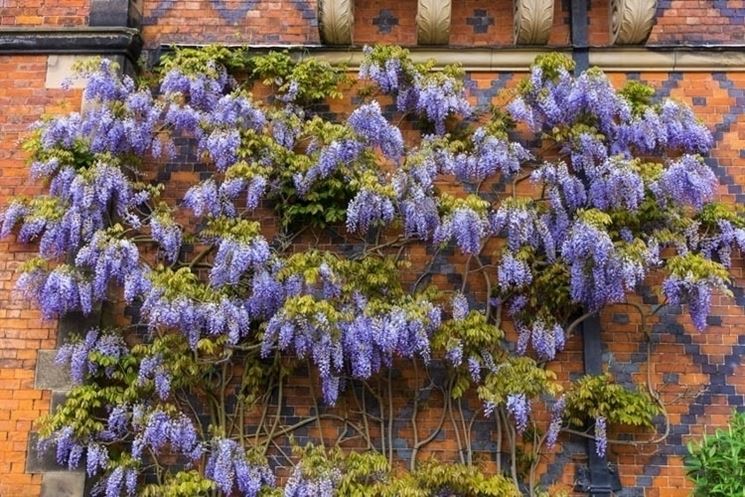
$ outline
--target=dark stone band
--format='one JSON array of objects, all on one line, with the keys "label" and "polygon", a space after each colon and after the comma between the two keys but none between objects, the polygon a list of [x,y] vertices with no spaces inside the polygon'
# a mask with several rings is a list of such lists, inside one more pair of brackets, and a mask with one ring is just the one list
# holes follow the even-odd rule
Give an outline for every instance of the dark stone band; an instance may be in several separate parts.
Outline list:
[{"label": "dark stone band", "polygon": [[81,54],[104,55],[121,55],[126,57],[135,63],[142,49],[143,43],[138,30],[133,28],[117,27],[86,27],[53,29],[47,28],[30,28],[24,29],[14,28],[0,28],[0,55],[33,54]]}]

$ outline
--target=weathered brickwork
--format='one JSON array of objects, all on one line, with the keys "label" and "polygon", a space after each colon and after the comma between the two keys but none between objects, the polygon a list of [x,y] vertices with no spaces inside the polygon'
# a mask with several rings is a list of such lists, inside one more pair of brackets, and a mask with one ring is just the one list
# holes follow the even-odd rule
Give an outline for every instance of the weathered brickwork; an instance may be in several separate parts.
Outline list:
[{"label": "weathered brickwork", "polygon": [[[56,323],[43,320],[37,310],[13,291],[18,265],[33,255],[33,247],[21,245],[11,238],[0,240],[0,476],[0,495],[35,496],[40,491],[41,475],[26,473],[26,449],[33,422],[50,409],[51,392],[35,389],[34,384],[38,350],[53,349],[56,345]],[[18,143],[28,131],[28,126],[44,114],[72,111],[80,100],[80,93],[45,88],[48,56],[0,56],[0,137],[0,205],[6,205],[11,196],[19,194],[34,194],[38,189],[29,179],[24,157]]]},{"label": "weathered brickwork", "polygon": [[88,21],[89,5],[90,0],[3,0],[0,4],[0,25],[29,26],[75,26],[86,25]]},{"label": "weathered brickwork", "polygon": [[[652,446],[613,444],[609,459],[616,465],[624,497],[684,497],[691,492],[682,467],[686,441],[725,424],[731,409],[745,407],[745,261],[734,260],[734,299],[716,297],[709,328],[702,334],[694,331],[686,314],[675,308],[666,309],[647,325],[651,335],[646,341],[636,306],[616,306],[603,313],[604,364],[620,381],[639,384],[649,383],[660,393],[669,414],[669,434],[663,442]],[[50,410],[52,391],[34,389],[36,363],[50,358],[49,351],[56,347],[56,323],[43,321],[37,311],[13,291],[17,267],[35,251],[10,239],[0,240],[0,495],[39,496],[43,478],[26,454],[33,421]],[[143,37],[148,50],[169,44],[320,44],[316,0],[145,0],[143,11]],[[715,134],[716,146],[709,162],[722,183],[719,198],[731,203],[745,202],[745,72],[644,72],[609,74],[617,86],[632,78],[654,84],[660,96],[670,96],[690,103]],[[0,55],[0,209],[13,194],[34,192],[18,143],[30,124],[43,115],[77,109],[81,93],[48,88],[47,67],[59,61],[49,56]],[[737,44],[745,42],[745,0],[658,0],[657,18],[647,44]],[[512,2],[507,0],[454,0],[450,40],[452,46],[512,46]],[[416,0],[356,1],[353,37],[355,44],[385,42],[412,45],[416,44]],[[4,26],[71,27],[89,24],[90,0],[0,0],[0,24]],[[570,439],[545,462],[545,480],[572,486],[586,459],[584,442]],[[523,74],[475,72],[468,75],[473,84],[473,103],[481,107],[504,102],[505,91],[513,88]],[[317,385],[305,377],[286,387],[288,402],[282,409],[282,423],[293,424],[316,409],[311,397]],[[171,184],[171,196],[178,197],[200,176],[192,161],[184,160],[160,166],[157,175]],[[411,455],[411,398],[397,398],[394,450],[401,459]],[[588,38],[591,46],[608,45],[608,0],[590,0]],[[582,343],[574,336],[553,368],[564,381],[582,374]],[[495,468],[495,444],[488,420],[473,425],[475,458]],[[568,0],[557,0],[549,46],[566,47],[570,42]],[[438,425],[440,393],[432,390],[423,395],[418,427],[423,434]],[[445,459],[458,458],[453,425],[447,424],[430,448],[432,454]],[[464,259],[450,255],[437,260],[435,283],[459,278]],[[64,473],[47,473],[45,495],[54,495]],[[393,373],[411,388],[421,382],[410,369]],[[633,303],[649,311],[659,297],[647,292]],[[294,433],[300,443],[318,435],[313,424]],[[329,112],[342,114],[351,110],[351,101],[331,103]],[[339,436],[333,423],[322,423],[322,430],[329,441]],[[408,254],[415,266],[429,257],[422,248]],[[467,416],[479,408],[473,398],[463,404]],[[183,143],[183,157],[189,156],[189,143]],[[327,247],[337,242],[329,237]],[[274,463],[286,465],[279,457]]]}]

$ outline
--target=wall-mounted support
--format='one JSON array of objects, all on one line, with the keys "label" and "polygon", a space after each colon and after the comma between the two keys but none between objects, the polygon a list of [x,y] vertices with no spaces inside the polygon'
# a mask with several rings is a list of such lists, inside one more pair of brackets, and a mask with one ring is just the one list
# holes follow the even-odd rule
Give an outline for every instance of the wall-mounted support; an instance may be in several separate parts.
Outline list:
[{"label": "wall-mounted support", "polygon": [[513,0],[514,14],[514,42],[518,45],[543,45],[547,44],[553,24],[554,12],[554,0]]},{"label": "wall-mounted support", "polygon": [[[586,319],[582,324],[584,367],[586,374],[597,375],[602,374],[602,349],[600,316],[596,313]],[[588,439],[587,444],[588,467],[589,473],[589,497],[611,497],[613,479],[606,458],[597,455],[595,439]]]},{"label": "wall-mounted support", "polygon": [[416,20],[417,32],[417,41],[419,45],[447,45],[449,42],[451,19],[452,0],[418,0]]},{"label": "wall-mounted support", "polygon": [[657,0],[611,0],[609,9],[610,15],[610,35],[611,43],[615,45],[630,45],[643,43],[648,37],[654,24],[657,5]]},{"label": "wall-mounted support", "polygon": [[351,45],[354,19],[354,0],[318,0],[318,13],[320,37],[322,42],[329,45]]}]

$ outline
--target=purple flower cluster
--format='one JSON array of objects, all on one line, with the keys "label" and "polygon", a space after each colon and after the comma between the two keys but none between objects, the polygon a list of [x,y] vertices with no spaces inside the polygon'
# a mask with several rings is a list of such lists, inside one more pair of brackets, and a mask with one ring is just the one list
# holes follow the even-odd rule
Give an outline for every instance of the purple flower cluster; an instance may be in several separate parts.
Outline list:
[{"label": "purple flower cluster", "polygon": [[[67,343],[60,348],[55,359],[57,363],[69,365],[72,380],[78,384],[82,383],[87,375],[93,375],[98,373],[99,367],[95,362],[91,361],[90,354],[94,352],[108,359],[117,360],[129,351],[121,336],[110,334],[103,334],[97,329],[90,329],[83,340]],[[112,374],[113,369],[109,366],[104,373],[108,376]]]},{"label": "purple flower cluster", "polygon": [[133,426],[138,432],[132,445],[132,456],[137,460],[142,460],[146,448],[158,454],[168,448],[173,452],[183,455],[190,461],[194,461],[200,458],[204,452],[204,448],[200,441],[197,431],[189,418],[182,414],[172,416],[161,410],[155,410],[149,414],[136,416],[133,420]]},{"label": "purple flower cluster", "polygon": [[527,429],[531,410],[531,404],[524,393],[508,394],[506,401],[506,409],[513,418],[517,432],[522,433]]},{"label": "purple flower cluster", "polygon": [[155,215],[151,218],[150,225],[152,238],[158,243],[167,262],[174,263],[178,258],[182,242],[182,232],[180,228],[169,216],[159,215]]},{"label": "purple flower cluster", "polygon": [[645,276],[645,269],[641,261],[619,254],[607,232],[579,219],[573,225],[568,236],[562,245],[561,254],[570,267],[570,295],[574,301],[584,304],[588,309],[596,310],[607,304],[621,301],[627,290],[631,290]]},{"label": "purple flower cluster", "polygon": [[107,447],[104,445],[92,442],[87,445],[86,460],[86,471],[88,476],[91,477],[97,474],[101,470],[105,470],[109,462],[109,453]]},{"label": "purple flower cluster", "polygon": [[659,179],[650,187],[662,204],[670,202],[691,206],[697,209],[701,209],[705,203],[711,201],[716,191],[718,182],[712,170],[698,157],[690,155],[685,155],[670,163]]},{"label": "purple flower cluster", "polygon": [[347,214],[346,227],[349,232],[367,233],[371,226],[381,225],[385,225],[391,222],[395,215],[395,208],[391,199],[384,195],[370,189],[365,188],[360,190],[350,202],[347,209]]},{"label": "purple flower cluster", "polygon": [[281,351],[290,350],[300,359],[311,358],[319,371],[325,403],[333,405],[336,401],[340,388],[340,376],[348,371],[356,378],[367,379],[384,367],[390,367],[394,357],[410,358],[418,356],[428,360],[430,356],[430,335],[440,325],[440,309],[426,302],[419,302],[418,309],[426,316],[425,320],[413,315],[402,307],[394,307],[383,313],[368,315],[363,309],[357,310],[357,316],[350,321],[331,322],[326,315],[319,313],[312,316],[292,316],[284,308],[270,319],[262,342],[262,355],[267,356],[275,345]]},{"label": "purple flower cluster", "polygon": [[184,74],[180,69],[173,69],[168,71],[161,82],[160,91],[170,99],[176,99],[180,97],[187,99],[189,105],[196,109],[208,112],[216,108],[230,82],[228,75],[224,68],[211,62],[210,72],[191,75]]},{"label": "purple flower cluster", "polygon": [[731,221],[721,219],[716,223],[720,231],[716,235],[702,243],[702,252],[710,259],[715,253],[720,262],[727,268],[731,267],[731,253],[734,248],[738,248],[745,255],[745,228],[739,228],[734,226]]},{"label": "purple flower cluster", "polygon": [[219,438],[212,441],[210,454],[205,469],[205,476],[215,482],[216,486],[226,495],[234,495],[234,487],[244,497],[256,497],[260,495],[263,487],[272,487],[276,481],[268,465],[254,465],[248,461],[244,448],[232,439]]},{"label": "purple flower cluster", "polygon": [[595,446],[597,455],[602,458],[606,456],[608,442],[607,435],[607,425],[606,418],[602,416],[598,416],[595,420],[594,434],[595,440]]},{"label": "purple flower cluster", "polygon": [[376,61],[371,57],[372,49],[365,49],[366,57],[360,67],[360,78],[374,81],[379,87],[383,93],[394,95],[396,99],[397,107],[400,112],[414,112],[433,123],[437,134],[443,135],[446,130],[445,123],[449,116],[458,114],[467,118],[471,113],[472,109],[466,98],[463,86],[455,78],[442,74],[428,75],[422,74],[412,63],[396,58],[391,58],[382,63]]},{"label": "purple flower cluster", "polygon": [[38,451],[44,452],[54,445],[55,449],[55,459],[58,464],[67,466],[70,470],[74,470],[79,466],[85,447],[79,443],[74,433],[73,427],[66,426],[51,434],[49,437],[39,439],[38,444]]},{"label": "purple flower cluster", "polygon": [[342,474],[340,470],[336,468],[325,471],[314,478],[310,478],[304,474],[302,468],[299,464],[294,469],[287,482],[284,489],[283,497],[334,497],[336,489],[342,478]]},{"label": "purple flower cluster", "polygon": [[37,303],[45,319],[52,319],[74,311],[82,311],[85,315],[91,312],[93,304],[93,292],[91,283],[68,265],[59,265],[53,270],[48,272],[40,268],[35,268],[28,272],[23,273],[19,278],[16,285],[23,293]]},{"label": "purple flower cluster", "polygon": [[516,258],[513,253],[508,251],[502,257],[498,270],[498,276],[501,287],[505,289],[514,288],[518,288],[526,286],[530,284],[532,280],[532,274],[529,266],[524,260]]},{"label": "purple flower cluster", "polygon": [[122,466],[117,466],[109,475],[107,479],[101,482],[103,488],[100,487],[94,488],[94,492],[99,491],[98,493],[103,492],[104,497],[120,497],[123,490],[127,497],[134,496],[137,490],[137,482],[138,474],[136,470],[131,468],[126,468]]},{"label": "purple flower cluster", "polygon": [[457,321],[465,319],[469,312],[469,304],[467,299],[465,295],[461,292],[457,292],[452,300],[452,318]]},{"label": "purple flower cluster", "polygon": [[139,251],[134,243],[126,239],[121,239],[111,236],[105,231],[98,231],[93,236],[89,243],[80,249],[75,259],[75,266],[87,270],[93,274],[92,279],[93,298],[97,301],[105,298],[110,282],[116,282],[123,285],[125,277],[139,268]]},{"label": "purple flower cluster", "polygon": [[545,440],[548,447],[550,448],[554,447],[558,439],[562,426],[562,420],[566,404],[566,400],[564,396],[561,396],[554,404],[551,408],[551,414],[550,423],[547,431]]},{"label": "purple flower cluster", "polygon": [[631,168],[627,162],[617,158],[609,158],[590,180],[589,197],[591,203],[594,207],[605,210],[621,209],[636,210],[644,199],[644,184],[640,175]]},{"label": "purple flower cluster", "polygon": [[696,280],[692,277],[682,278],[671,274],[663,283],[662,287],[668,303],[675,305],[688,304],[689,313],[696,328],[701,332],[706,326],[708,317],[710,310],[712,293],[714,288],[721,286],[721,282],[713,278],[711,279]]},{"label": "purple flower cluster", "polygon": [[175,298],[168,298],[163,288],[153,286],[146,291],[141,309],[142,315],[151,330],[160,327],[177,329],[185,335],[191,347],[195,348],[199,339],[205,332],[212,336],[226,335],[230,344],[234,344],[249,332],[250,318],[244,302],[223,296],[217,301],[203,302],[184,296],[179,296]]},{"label": "purple flower cluster", "polygon": [[435,230],[433,237],[434,243],[446,243],[454,238],[458,247],[463,253],[470,254],[478,254],[481,250],[481,242],[488,232],[489,224],[485,217],[469,207],[463,206],[457,208],[445,217],[445,218]]},{"label": "purple flower cluster", "polygon": [[371,145],[378,146],[384,155],[391,160],[397,161],[402,157],[404,147],[403,138],[400,129],[390,124],[386,118],[382,115],[380,107],[376,100],[371,103],[358,107],[350,116],[347,121],[350,126],[367,144]]},{"label": "purple flower cluster", "polygon": [[706,126],[697,120],[689,107],[669,99],[665,99],[659,110],[647,108],[642,115],[636,117],[620,129],[620,141],[644,154],[649,155],[668,149],[691,154],[708,152],[713,144],[713,138]]},{"label": "purple flower cluster", "polygon": [[563,328],[558,324],[548,325],[543,319],[537,319],[531,323],[530,327],[521,324],[518,326],[519,336],[517,344],[517,352],[520,354],[525,354],[528,343],[532,343],[533,348],[538,358],[544,361],[553,360],[556,356],[565,346],[565,334]]},{"label": "purple flower cluster", "polygon": [[163,361],[162,355],[158,354],[145,357],[141,360],[137,378],[137,384],[141,386],[152,380],[158,397],[162,400],[166,400],[170,396],[172,379]]},{"label": "purple flower cluster", "polygon": [[324,179],[330,176],[340,167],[354,162],[360,155],[364,148],[363,144],[357,140],[349,139],[335,140],[328,145],[320,149],[316,162],[311,167],[304,175],[297,173],[293,179],[296,189],[302,194],[307,193],[316,181]]},{"label": "purple flower cluster", "polygon": [[271,255],[269,245],[262,236],[256,236],[248,241],[241,240],[231,237],[225,237],[220,239],[213,266],[210,275],[210,285],[217,287],[236,284],[250,268],[258,268],[264,265]]},{"label": "purple flower cluster", "polygon": [[505,177],[511,177],[520,170],[521,162],[531,158],[531,154],[519,144],[510,142],[504,139],[498,138],[490,134],[483,128],[479,128],[472,134],[473,151],[469,154],[459,154],[454,160],[454,173],[459,180],[465,182],[478,183],[498,172]]},{"label": "purple flower cluster", "polygon": [[538,217],[535,207],[530,204],[522,202],[512,202],[506,201],[501,204],[496,212],[490,217],[490,232],[499,235],[504,235],[507,240],[507,247],[512,251],[517,251],[525,245],[538,249],[543,248],[551,258],[555,250],[555,241],[545,217]]}]

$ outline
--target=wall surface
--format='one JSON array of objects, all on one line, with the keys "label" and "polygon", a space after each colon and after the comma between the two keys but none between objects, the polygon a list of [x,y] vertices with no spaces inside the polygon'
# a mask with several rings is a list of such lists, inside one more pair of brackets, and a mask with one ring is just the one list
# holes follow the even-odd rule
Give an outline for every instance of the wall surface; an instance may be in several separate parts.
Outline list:
[{"label": "wall surface", "polygon": [[[661,393],[670,413],[670,434],[663,443],[653,446],[614,445],[609,458],[617,466],[623,488],[619,496],[684,497],[691,492],[682,467],[686,441],[725,424],[731,409],[745,406],[745,263],[741,257],[734,260],[734,298],[716,297],[709,327],[704,333],[695,332],[686,314],[673,307],[659,315],[649,344],[641,338],[639,318],[633,307],[618,306],[603,313],[603,363],[621,382],[650,383]],[[39,313],[13,291],[17,267],[34,252],[34,247],[22,246],[11,237],[0,241],[0,496],[59,497],[81,495],[80,476],[71,479],[52,463],[26,454],[35,419],[49,411],[53,396],[61,397],[66,383],[48,363],[53,350],[57,345],[57,323],[42,320]],[[153,59],[161,47],[170,44],[201,44],[320,45],[316,0],[146,0],[134,3],[129,18],[141,19],[140,31],[146,52]],[[619,85],[632,78],[654,84],[660,96],[670,96],[688,103],[713,131],[716,145],[709,162],[722,184],[718,196],[728,203],[745,203],[745,65],[718,68],[715,56],[707,70],[611,72],[611,79]],[[34,192],[19,144],[29,125],[42,116],[77,109],[81,91],[59,89],[60,73],[68,69],[68,59],[44,50],[34,55],[0,43],[0,207],[13,195]],[[703,45],[742,45],[745,41],[745,0],[658,0],[655,23],[645,45],[661,47],[689,45],[705,54]],[[450,38],[452,47],[512,48],[512,0],[454,0]],[[416,45],[416,0],[357,1],[353,34],[354,45],[383,42]],[[87,26],[101,0],[0,0],[0,24],[4,28],[77,28]],[[500,92],[515,85],[521,73],[472,71],[468,77],[474,82],[473,103],[480,105],[500,102]],[[572,440],[548,461],[546,478],[571,485],[584,456],[584,444]],[[589,1],[589,45],[596,47],[608,47],[608,0]],[[570,46],[569,0],[557,0],[549,46],[558,48]],[[561,379],[569,380],[582,372],[582,347],[575,337],[554,367]],[[194,180],[194,172],[187,162],[163,167],[182,188]],[[287,414],[289,420],[309,409],[307,385],[297,385],[295,407]],[[446,457],[454,455],[454,446],[447,433],[437,447]],[[493,446],[485,442],[476,448],[487,459],[493,456]],[[95,54],[101,45],[81,43],[80,53]],[[408,434],[402,421],[399,435],[404,453]],[[646,306],[656,303],[656,297],[650,293],[637,303]],[[352,108],[350,103],[331,109],[342,113]],[[440,47],[443,54],[453,54],[449,47]]]}]

